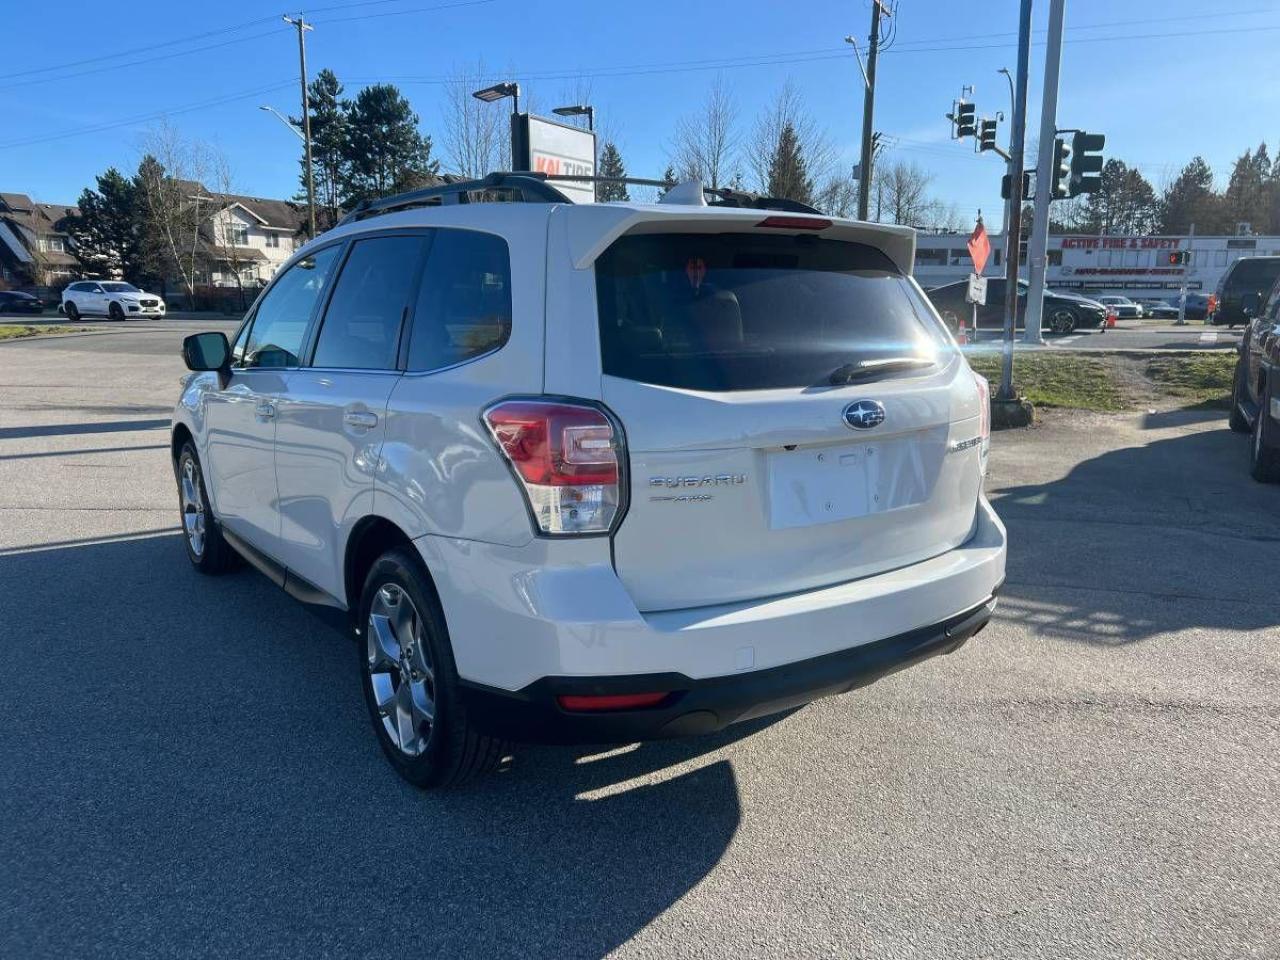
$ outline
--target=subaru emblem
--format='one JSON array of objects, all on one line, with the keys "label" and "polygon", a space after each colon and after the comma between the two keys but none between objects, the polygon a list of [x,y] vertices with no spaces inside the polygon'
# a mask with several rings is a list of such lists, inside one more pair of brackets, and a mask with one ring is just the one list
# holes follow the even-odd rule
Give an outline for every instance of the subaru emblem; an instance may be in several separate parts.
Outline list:
[{"label": "subaru emblem", "polygon": [[886,415],[884,406],[878,401],[867,399],[862,399],[851,403],[844,408],[842,416],[847,426],[854,429],[869,429],[877,426],[884,421]]}]

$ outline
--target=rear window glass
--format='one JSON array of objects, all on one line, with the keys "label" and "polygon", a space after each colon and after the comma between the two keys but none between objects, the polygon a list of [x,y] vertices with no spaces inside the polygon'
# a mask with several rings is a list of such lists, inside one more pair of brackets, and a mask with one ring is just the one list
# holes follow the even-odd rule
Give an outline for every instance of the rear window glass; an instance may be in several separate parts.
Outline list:
[{"label": "rear window glass", "polygon": [[1264,286],[1269,288],[1280,273],[1280,258],[1240,259],[1230,274],[1227,280],[1228,285],[1247,286],[1253,288]]},{"label": "rear window glass", "polygon": [[653,384],[708,391],[767,389],[825,384],[831,373],[845,364],[889,356],[933,356],[945,342],[940,328],[912,284],[882,252],[870,246],[813,237],[727,234],[659,234],[622,237],[596,262],[603,371],[609,375]]}]

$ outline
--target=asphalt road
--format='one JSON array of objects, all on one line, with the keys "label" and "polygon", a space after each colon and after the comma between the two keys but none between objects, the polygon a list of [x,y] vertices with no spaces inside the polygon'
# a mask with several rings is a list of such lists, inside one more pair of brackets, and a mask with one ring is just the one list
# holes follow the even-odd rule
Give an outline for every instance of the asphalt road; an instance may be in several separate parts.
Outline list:
[{"label": "asphalt road", "polygon": [[1247,478],[1245,440],[1226,431],[1219,414],[1069,415],[995,438],[990,489],[1010,529],[1009,583],[994,625],[963,649],[855,693],[717,737],[608,751],[520,748],[509,769],[462,791],[425,795],[401,783],[384,764],[367,724],[351,646],[252,571],[208,579],[189,570],[178,536],[165,426],[177,390],[179,330],[149,329],[0,344],[0,623],[5,624],[0,704],[0,957],[370,956],[743,957],[1274,957],[1280,955],[1280,678],[1275,575],[1280,566],[1280,491]]},{"label": "asphalt road", "polygon": [[[1121,321],[1118,327],[1104,331],[1082,330],[1066,336],[1046,335],[1044,346],[1024,346],[1020,338],[1015,343],[1017,349],[1039,350],[1043,349],[1089,351],[1148,351],[1163,352],[1173,350],[1237,350],[1241,339],[1243,328],[1212,327],[1195,321],[1182,327],[1168,322],[1145,321]],[[999,349],[1000,337],[996,331],[983,329],[975,342],[971,337],[971,349]]]}]

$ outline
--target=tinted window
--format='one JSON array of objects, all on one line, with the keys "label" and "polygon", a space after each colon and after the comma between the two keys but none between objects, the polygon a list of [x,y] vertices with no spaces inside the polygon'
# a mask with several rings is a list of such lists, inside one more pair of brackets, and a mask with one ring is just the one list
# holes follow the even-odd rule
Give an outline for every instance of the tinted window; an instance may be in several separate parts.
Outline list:
[{"label": "tinted window", "polygon": [[140,292],[137,288],[130,284],[121,282],[110,282],[102,284],[102,287],[108,292],[120,293],[125,292]]},{"label": "tinted window", "polygon": [[842,365],[878,357],[910,355],[932,356],[942,343],[940,329],[912,284],[882,251],[867,245],[814,238],[752,234],[664,234],[623,237],[600,258],[596,267],[603,369],[609,375],[681,388],[722,391],[806,386],[822,382]]},{"label": "tinted window", "polygon": [[337,367],[359,369],[395,369],[401,325],[410,297],[410,292],[425,241],[421,236],[386,236],[355,241],[338,278],[321,327],[312,363],[315,367]]},{"label": "tinted window", "polygon": [[1280,274],[1280,258],[1256,258],[1242,260],[1237,263],[1228,276],[1226,283],[1228,288],[1235,287],[1244,290],[1267,290]]},{"label": "tinted window", "polygon": [[509,254],[506,241],[494,235],[468,231],[437,230],[433,241],[418,295],[409,355],[409,370],[432,370],[452,365],[496,349],[506,342],[510,334],[512,309]]},{"label": "tinted window", "polygon": [[266,294],[258,307],[243,354],[243,365],[249,367],[285,367],[298,365],[298,357],[311,315],[327,279],[334,267],[340,246],[335,245],[316,252],[297,262],[282,275]]}]

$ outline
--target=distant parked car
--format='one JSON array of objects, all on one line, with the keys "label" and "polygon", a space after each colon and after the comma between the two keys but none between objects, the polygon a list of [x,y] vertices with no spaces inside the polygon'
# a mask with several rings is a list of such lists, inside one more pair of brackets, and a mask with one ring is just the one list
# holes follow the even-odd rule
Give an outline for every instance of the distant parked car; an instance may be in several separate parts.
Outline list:
[{"label": "distant parked car", "polygon": [[0,314],[11,313],[18,313],[41,314],[44,309],[44,302],[32,295],[17,291],[0,291]]},{"label": "distant parked car", "polygon": [[1140,319],[1145,315],[1141,304],[1126,297],[1117,295],[1105,295],[1095,298],[1101,303],[1110,308],[1117,318],[1124,319]]},{"label": "distant parked car", "polygon": [[1168,301],[1149,298],[1144,298],[1136,301],[1143,307],[1144,316],[1159,319],[1177,319],[1179,312],[1178,306]]},{"label": "distant parked car", "polygon": [[1260,482],[1280,482],[1280,278],[1273,284],[1261,308],[1250,320],[1244,331],[1233,383],[1233,392],[1228,424],[1233,431],[1250,434],[1250,474]]},{"label": "distant parked car", "polygon": [[[1186,296],[1185,318],[1192,320],[1204,320],[1209,312],[1210,304],[1208,295],[1189,292]],[[1180,306],[1183,298],[1179,295],[1173,297],[1168,301],[1176,311]]]},{"label": "distant parked car", "polygon": [[1208,320],[1214,325],[1227,325],[1231,327],[1248,323],[1250,318],[1259,315],[1262,305],[1274,283],[1280,278],[1280,256],[1272,257],[1252,257],[1242,258],[1234,262],[1223,275],[1219,282],[1216,293],[1216,306]]},{"label": "distant parked car", "polygon": [[128,283],[116,281],[97,281],[91,280],[72,283],[63,291],[62,302],[63,310],[69,319],[74,320],[86,315],[103,315],[115,320],[122,320],[129,316],[144,317],[164,317],[166,310],[164,300],[159,296],[145,292]]},{"label": "distant parked car", "polygon": [[[1072,294],[1046,290],[1044,297],[1043,328],[1054,333],[1067,334],[1077,329],[1101,327],[1106,317],[1107,308],[1099,302]],[[972,306],[965,301],[968,280],[964,280],[938,287],[927,292],[928,297],[938,311],[947,319],[946,314],[969,321],[972,314]],[[977,308],[977,324],[980,329],[999,329],[1003,327],[1006,280],[1002,278],[990,278],[987,282],[986,303]],[[1019,280],[1018,328],[1022,328],[1025,312],[1028,283]]]}]

